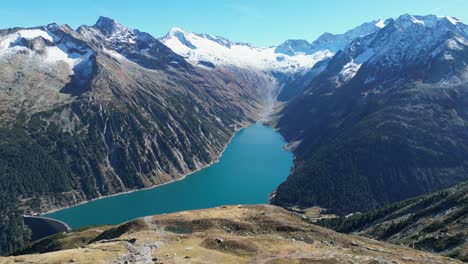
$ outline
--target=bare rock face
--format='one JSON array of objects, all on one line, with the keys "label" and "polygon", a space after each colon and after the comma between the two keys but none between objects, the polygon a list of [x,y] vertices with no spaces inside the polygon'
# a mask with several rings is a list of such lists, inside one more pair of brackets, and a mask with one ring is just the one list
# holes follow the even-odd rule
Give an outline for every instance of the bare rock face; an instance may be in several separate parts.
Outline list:
[{"label": "bare rock face", "polygon": [[[29,246],[29,253],[42,253],[31,255],[22,255],[1,259],[0,263],[38,263],[46,258],[49,263],[60,263],[72,261],[82,263],[92,263],[96,261],[103,263],[121,263],[126,261],[144,263],[302,263],[460,263],[455,260],[422,252],[402,246],[398,246],[357,236],[341,234],[305,222],[298,216],[278,207],[265,205],[231,206],[146,217],[128,222],[114,227],[93,228],[78,232],[66,233],[49,240],[39,241]],[[85,241],[81,248],[76,248],[74,241]],[[54,248],[59,251],[35,251],[43,248]]]}]

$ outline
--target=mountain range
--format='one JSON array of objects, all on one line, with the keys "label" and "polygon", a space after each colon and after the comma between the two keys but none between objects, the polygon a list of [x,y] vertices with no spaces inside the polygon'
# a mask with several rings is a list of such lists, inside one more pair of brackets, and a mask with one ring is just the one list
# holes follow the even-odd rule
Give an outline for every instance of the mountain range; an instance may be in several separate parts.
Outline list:
[{"label": "mountain range", "polygon": [[296,165],[288,180],[279,187],[273,200],[276,205],[299,204],[306,206],[318,204],[341,213],[369,210],[388,203],[453,185],[468,178],[468,136],[466,126],[468,118],[467,97],[468,57],[467,26],[454,19],[445,17],[404,15],[394,20],[386,20],[386,26],[372,34],[356,39],[339,51],[323,66],[313,68],[314,76],[306,76],[301,94],[292,99],[279,113],[276,125],[289,142],[295,142]]},{"label": "mountain range", "polygon": [[[378,20],[365,23],[342,34],[335,35],[326,33],[311,43],[304,40],[289,40],[274,48],[256,48],[247,44],[235,43],[201,34],[189,33],[177,28],[172,30],[162,41],[194,64],[200,61],[210,62],[213,66],[257,69],[277,77],[276,96],[286,103],[272,122],[293,146],[296,157],[295,168],[286,182],[278,187],[272,202],[283,206],[294,205],[310,206],[319,204],[341,213],[372,209],[387,203],[446,187],[467,179],[466,82],[467,76],[467,25],[452,17],[416,16],[405,14],[396,19]],[[298,58],[307,58],[308,63],[293,65]],[[270,58],[270,63],[263,67],[263,58]],[[249,58],[260,58],[251,63]],[[246,58],[237,54],[249,54]],[[249,51],[240,52],[241,48]]]},{"label": "mountain range", "polygon": [[[0,80],[1,100],[0,131],[0,189],[5,201],[1,207],[25,208],[29,211],[38,212],[74,204],[95,198],[172,181],[215,161],[235,131],[258,118],[264,103],[259,87],[270,81],[259,78],[236,78],[236,74],[221,69],[209,71],[195,67],[149,34],[126,28],[110,19],[101,17],[94,26],[83,26],[76,30],[54,24],[41,27],[0,30],[0,64],[2,68]],[[13,226],[13,220],[18,213],[2,209],[2,212],[11,212],[11,216],[1,214],[8,222],[1,226]],[[5,234],[1,240],[17,241]],[[7,245],[2,253],[13,249]]]},{"label": "mountain range", "polygon": [[468,135],[466,125],[468,118],[468,26],[453,17],[403,15],[395,19],[377,20],[363,24],[342,34],[324,33],[316,41],[288,40],[275,47],[257,47],[206,34],[193,33],[173,27],[165,37],[157,38],[136,29],[130,29],[109,18],[102,17],[92,26],[81,26],[75,30],[66,25],[50,24],[46,26],[0,30],[0,157],[0,209],[5,212],[0,230],[15,230],[0,238],[0,253],[10,253],[27,241],[27,233],[17,219],[21,209],[30,213],[41,212],[112,194],[153,186],[180,178],[215,161],[235,131],[259,119],[265,119],[284,136],[295,156],[294,166],[288,179],[273,192],[271,203],[283,206],[321,206],[339,214],[375,209],[383,205],[450,186],[468,179]]}]

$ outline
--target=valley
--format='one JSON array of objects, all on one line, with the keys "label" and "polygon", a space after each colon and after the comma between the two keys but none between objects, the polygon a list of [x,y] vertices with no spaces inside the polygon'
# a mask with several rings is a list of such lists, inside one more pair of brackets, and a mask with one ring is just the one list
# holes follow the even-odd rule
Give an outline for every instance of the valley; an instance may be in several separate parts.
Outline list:
[{"label": "valley", "polygon": [[[0,255],[42,253],[56,263],[81,260],[90,263],[100,258],[116,262],[186,262],[189,258],[205,264],[211,254],[226,262],[318,263],[457,263],[455,260],[411,249],[411,242],[420,249],[462,259],[466,256],[461,239],[466,239],[466,188],[453,187],[468,179],[468,26],[458,19],[446,16],[404,14],[399,17],[366,22],[341,34],[324,33],[313,42],[292,38],[276,46],[262,47],[174,27],[163,37],[157,38],[148,33],[127,27],[110,18],[101,16],[94,25],[82,25],[74,29],[65,24],[0,30],[0,220]],[[32,234],[21,215],[43,214],[69,224],[73,229],[30,243]],[[419,220],[420,210],[431,217],[439,217],[454,209],[453,224],[442,230],[439,221],[429,225],[438,232],[422,238],[392,230],[388,237],[381,236],[382,230],[400,227],[417,230],[409,219]],[[339,234],[308,222],[307,218],[279,207],[303,209],[318,206],[339,217],[321,224],[349,234]],[[4,262],[41,262],[41,255],[0,258]],[[437,199],[446,200],[450,207],[427,207]],[[278,251],[271,251],[270,245],[282,245]],[[388,218],[372,219],[388,212]],[[450,191],[437,194],[439,190],[451,187]],[[394,216],[387,208],[398,210]],[[411,198],[427,194],[429,198]],[[362,237],[369,236],[383,242]]]},{"label": "valley", "polygon": [[48,217],[61,220],[68,224],[73,228],[93,225],[116,224],[148,215],[169,213],[173,212],[206,208],[223,205],[238,204],[253,204],[268,203],[268,195],[288,176],[292,163],[292,154],[282,149],[285,143],[279,134],[272,129],[261,124],[254,124],[237,132],[225,149],[218,161],[177,181],[152,188],[100,199],[69,208],[57,211],[46,215]]}]

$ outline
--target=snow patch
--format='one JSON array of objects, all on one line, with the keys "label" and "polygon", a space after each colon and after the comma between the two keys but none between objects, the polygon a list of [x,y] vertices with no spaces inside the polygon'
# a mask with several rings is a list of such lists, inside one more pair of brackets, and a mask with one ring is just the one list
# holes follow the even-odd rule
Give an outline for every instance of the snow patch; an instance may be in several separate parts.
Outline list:
[{"label": "snow patch", "polygon": [[[72,74],[73,74],[73,68],[79,64],[88,61],[93,53],[90,49],[86,49],[86,52],[81,53],[69,52],[72,49],[81,49],[74,42],[66,42],[55,45],[45,45],[43,49],[43,54],[39,54],[34,52],[30,53],[30,56],[43,56],[43,60],[45,63],[54,64],[60,61],[65,62],[69,67]],[[32,40],[36,38],[40,37],[54,44],[54,35],[42,29],[26,29],[24,30],[20,30],[14,33],[8,35],[3,38],[0,43],[0,58],[8,54],[14,54],[19,51],[24,50],[28,50],[28,48],[20,45],[13,45],[18,43],[20,39]]]},{"label": "snow patch", "polygon": [[453,61],[456,59],[450,54],[444,54],[443,56],[443,60],[448,61]]},{"label": "snow patch", "polygon": [[417,17],[411,16],[411,21],[416,24],[418,24],[425,25],[425,22],[416,18]]},{"label": "snow patch", "polygon": [[346,82],[352,79],[356,74],[360,68],[362,64],[358,64],[353,61],[348,63],[343,67],[343,68],[339,74],[339,75],[344,82]]},{"label": "snow patch", "polygon": [[7,49],[11,48],[11,44],[16,42],[17,41],[22,38],[30,40],[39,37],[41,37],[47,40],[52,42],[53,40],[51,36],[46,32],[42,30],[36,29],[28,29],[26,30],[20,30],[3,38],[3,39],[0,43],[0,53],[7,50]]},{"label": "snow patch", "polygon": [[384,28],[385,26],[385,20],[381,19],[379,19],[375,25],[376,26],[380,28]]},{"label": "snow patch", "polygon": [[446,43],[448,48],[452,50],[463,50],[463,47],[460,46],[458,42],[452,39],[448,39]]},{"label": "snow patch", "polygon": [[459,23],[463,23],[461,21],[453,17],[447,16],[444,17],[451,23],[455,25]]},{"label": "snow patch", "polygon": [[114,58],[118,60],[127,60],[127,58],[119,53],[113,50],[108,50],[110,49],[103,48],[103,51],[108,54]]}]

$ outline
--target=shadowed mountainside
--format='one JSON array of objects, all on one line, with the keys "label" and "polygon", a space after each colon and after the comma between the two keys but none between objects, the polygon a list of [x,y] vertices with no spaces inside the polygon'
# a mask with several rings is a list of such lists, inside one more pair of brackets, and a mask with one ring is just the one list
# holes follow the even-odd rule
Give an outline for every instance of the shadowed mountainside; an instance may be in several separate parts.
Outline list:
[{"label": "shadowed mountainside", "polygon": [[468,183],[466,182],[448,189],[425,195],[394,203],[369,212],[333,219],[324,219],[316,223],[340,232],[352,233],[370,237],[382,241],[409,246],[421,250],[432,252],[466,261],[468,261],[467,229],[468,225]]},{"label": "shadowed mountainside", "polygon": [[293,146],[296,157],[294,169],[288,179],[278,187],[272,200],[277,205],[298,205],[306,207],[317,205],[341,214],[370,210],[389,203],[451,186],[468,179],[468,135],[466,127],[468,120],[468,43],[467,26],[460,21],[447,17],[402,15],[397,19],[385,20],[385,27],[369,35],[354,40],[323,65],[318,63],[305,77],[303,90],[280,111],[276,124],[279,130]]}]

